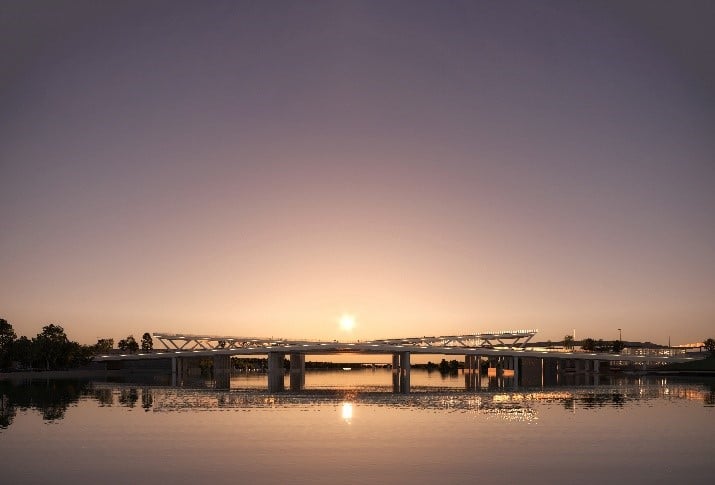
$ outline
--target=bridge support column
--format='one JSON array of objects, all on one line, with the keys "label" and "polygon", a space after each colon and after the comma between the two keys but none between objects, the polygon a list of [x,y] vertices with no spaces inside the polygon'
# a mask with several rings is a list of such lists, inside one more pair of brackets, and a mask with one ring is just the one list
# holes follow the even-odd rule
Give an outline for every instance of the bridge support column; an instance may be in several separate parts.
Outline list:
[{"label": "bridge support column", "polygon": [[177,387],[183,385],[184,373],[184,359],[180,357],[171,357],[172,379],[172,386]]},{"label": "bridge support column", "polygon": [[481,386],[481,356],[477,355],[465,355],[465,388],[468,390],[479,390]]},{"label": "bridge support column", "polygon": [[476,357],[476,387],[477,389],[481,389],[482,383],[482,356],[478,355],[474,357]]},{"label": "bridge support column", "polygon": [[305,384],[305,354],[297,353],[290,353],[290,389],[293,391],[298,391],[303,389]]},{"label": "bridge support column", "polygon": [[476,381],[475,377],[475,367],[477,367],[476,360],[477,356],[469,354],[468,353],[465,357],[464,375],[465,381],[465,389],[470,390],[475,389],[475,385]]},{"label": "bridge support column", "polygon": [[400,393],[406,394],[410,392],[410,376],[411,372],[410,357],[410,352],[400,352],[400,366],[401,370],[400,389]]},{"label": "bridge support column", "polygon": [[276,392],[280,392],[284,390],[284,363],[285,353],[281,352],[268,352],[268,391],[272,393]]},{"label": "bridge support column", "polygon": [[519,384],[520,374],[521,358],[516,356],[511,358],[511,367],[514,372],[513,377],[513,386],[517,388]]},{"label": "bridge support column", "polygon": [[552,385],[556,385],[558,383],[558,379],[559,359],[555,358],[543,358],[542,373],[542,386],[544,385],[548,386]]},{"label": "bridge support column", "polygon": [[[487,377],[491,379],[492,377],[496,378],[497,374],[497,368],[496,357],[492,356],[487,356]],[[491,381],[489,385],[490,387],[491,385]]]},{"label": "bridge support column", "polygon": [[592,363],[592,369],[594,373],[599,373],[600,371],[600,361],[598,360],[593,360]]},{"label": "bridge support column", "polygon": [[393,374],[393,392],[406,394],[410,392],[410,352],[393,353],[393,364],[392,368]]},{"label": "bridge support column", "polygon": [[216,389],[230,389],[230,381],[231,359],[230,355],[217,355],[213,357],[213,373]]},{"label": "bridge support column", "polygon": [[398,393],[400,388],[400,371],[399,354],[395,353],[392,356],[392,374],[393,392]]}]

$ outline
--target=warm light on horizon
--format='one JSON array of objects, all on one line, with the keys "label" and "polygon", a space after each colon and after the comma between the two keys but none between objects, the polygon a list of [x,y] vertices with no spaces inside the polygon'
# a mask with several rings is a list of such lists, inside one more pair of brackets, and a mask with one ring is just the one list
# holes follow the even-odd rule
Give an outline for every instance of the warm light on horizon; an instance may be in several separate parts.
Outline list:
[{"label": "warm light on horizon", "polygon": [[351,332],[355,329],[356,325],[356,318],[354,315],[345,313],[346,314],[341,315],[340,320],[339,318],[339,323],[341,330],[347,332]]}]

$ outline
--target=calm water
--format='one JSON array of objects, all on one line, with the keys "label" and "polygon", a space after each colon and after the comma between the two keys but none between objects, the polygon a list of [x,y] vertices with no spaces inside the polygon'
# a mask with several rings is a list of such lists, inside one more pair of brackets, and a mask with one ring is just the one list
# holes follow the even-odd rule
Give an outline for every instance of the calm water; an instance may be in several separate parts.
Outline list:
[{"label": "calm water", "polygon": [[305,392],[270,395],[261,389],[266,376],[246,375],[232,379],[232,390],[193,389],[96,382],[0,382],[0,455],[3,464],[2,483],[281,483],[582,483],[681,483],[695,480],[708,484],[712,475],[710,461],[715,451],[715,381],[667,378],[615,379],[598,386],[577,386],[511,390],[510,386],[465,393],[463,377],[413,370],[414,394],[392,395],[388,370],[354,370],[350,372],[308,372]]}]

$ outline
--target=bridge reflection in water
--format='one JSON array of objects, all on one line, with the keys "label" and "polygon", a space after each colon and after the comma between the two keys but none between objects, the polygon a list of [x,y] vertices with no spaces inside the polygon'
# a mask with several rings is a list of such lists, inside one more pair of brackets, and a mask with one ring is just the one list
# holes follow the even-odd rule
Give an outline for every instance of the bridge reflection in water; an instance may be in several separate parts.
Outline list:
[{"label": "bridge reflection in water", "polygon": [[[416,409],[467,413],[497,417],[511,421],[533,421],[538,415],[537,403],[558,404],[566,410],[606,408],[620,408],[648,401],[665,400],[673,402],[694,401],[709,407],[715,406],[715,382],[704,383],[701,379],[649,377],[608,377],[606,385],[585,387],[563,386],[520,390],[494,389],[478,394],[445,388],[433,391],[421,386],[418,392],[397,395],[385,392],[377,387],[364,386],[360,389],[320,389],[291,393],[276,394],[257,389],[243,391],[189,388],[161,387],[132,383],[36,380],[15,382],[10,380],[0,381],[0,431],[11,426],[19,412],[30,409],[40,412],[43,420],[52,422],[64,419],[66,411],[84,400],[95,401],[99,407],[114,407],[143,410],[149,412],[214,411],[245,411],[275,408],[307,410],[322,406],[333,407],[347,423],[358,416],[362,407],[379,406],[398,409]],[[423,383],[426,371],[419,371],[418,380]],[[373,374],[368,369],[353,374]],[[362,382],[377,381],[373,378]]]},{"label": "bridge reflection in water", "polygon": [[[267,357],[267,390],[273,393],[284,391],[286,370],[289,377],[290,391],[299,391],[305,388],[305,355],[324,355],[350,353],[392,355],[392,390],[396,393],[409,394],[411,389],[411,354],[457,356],[464,358],[464,383],[467,390],[482,389],[485,376],[500,379],[515,388],[522,386],[541,386],[568,383],[577,375],[587,383],[598,385],[602,374],[613,363],[649,365],[692,360],[692,356],[644,356],[594,353],[526,350],[526,343],[536,334],[536,330],[520,330],[465,335],[377,340],[357,342],[331,342],[296,340],[183,335],[159,333],[153,335],[166,348],[156,351],[133,354],[109,354],[96,357],[96,361],[106,363],[107,369],[120,369],[125,366],[157,373],[170,373],[172,386],[180,386],[197,373],[202,361],[210,360],[213,368],[213,377],[216,389],[230,389],[232,372],[231,358],[263,355]],[[286,357],[289,363],[286,369]]]},{"label": "bridge reflection in water", "polygon": [[609,407],[620,408],[635,404],[654,400],[687,401],[701,402],[706,406],[715,405],[715,389],[709,389],[701,383],[653,377],[645,378],[618,378],[611,381],[612,385],[597,387],[556,387],[518,392],[505,390],[476,394],[450,391],[420,392],[399,396],[377,391],[357,392],[353,390],[313,390],[309,392],[274,394],[263,391],[236,391],[120,386],[113,384],[93,383],[91,393],[101,398],[103,405],[135,406],[140,404],[146,411],[169,412],[189,410],[243,410],[273,408],[291,408],[308,409],[317,404],[334,406],[344,420],[349,421],[361,406],[384,406],[403,409],[421,409],[494,415],[504,419],[522,421],[530,421],[536,418],[537,413],[533,405],[537,403],[558,403],[565,409],[585,409]]}]

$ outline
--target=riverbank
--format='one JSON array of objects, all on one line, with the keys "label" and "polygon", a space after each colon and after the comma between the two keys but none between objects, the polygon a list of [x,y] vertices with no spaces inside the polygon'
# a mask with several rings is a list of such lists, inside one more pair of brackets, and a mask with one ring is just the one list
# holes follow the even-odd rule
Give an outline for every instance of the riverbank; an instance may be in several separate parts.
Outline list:
[{"label": "riverbank", "polygon": [[82,368],[80,369],[44,371],[28,371],[0,372],[0,380],[19,380],[54,379],[85,379],[110,377],[123,375],[122,371],[109,371],[101,369],[92,369]]},{"label": "riverbank", "polygon": [[672,375],[715,376],[715,356],[710,356],[710,357],[700,360],[689,362],[677,363],[669,364],[657,370],[648,373],[659,375]]}]

